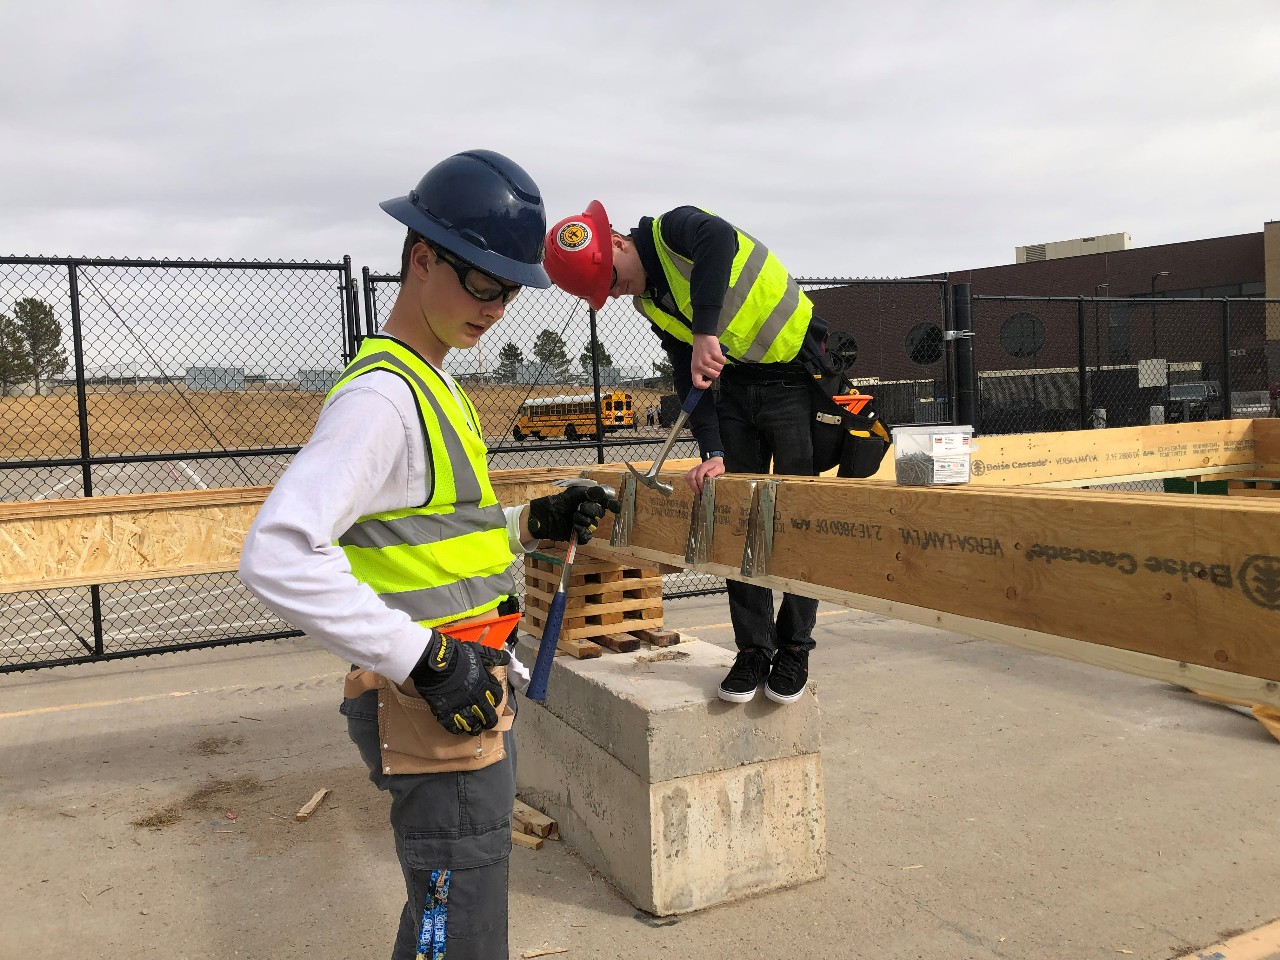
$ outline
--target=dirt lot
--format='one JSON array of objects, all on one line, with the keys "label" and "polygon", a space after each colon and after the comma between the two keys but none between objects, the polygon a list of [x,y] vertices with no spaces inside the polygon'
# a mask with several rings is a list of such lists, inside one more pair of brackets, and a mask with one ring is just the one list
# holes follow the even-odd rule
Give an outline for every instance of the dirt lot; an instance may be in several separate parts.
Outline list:
[{"label": "dirt lot", "polygon": [[[302,445],[308,437],[325,396],[315,392],[256,390],[217,392],[190,391],[179,389],[122,389],[89,393],[87,400],[92,454],[97,456]],[[55,458],[78,456],[80,448],[76,398],[72,393],[43,396],[0,398],[0,459]],[[555,385],[524,387],[473,385],[466,388],[490,439],[510,438],[510,429],[520,404],[528,397],[590,394],[590,387]],[[659,404],[660,390],[632,390],[633,402],[642,414],[646,406]]]}]

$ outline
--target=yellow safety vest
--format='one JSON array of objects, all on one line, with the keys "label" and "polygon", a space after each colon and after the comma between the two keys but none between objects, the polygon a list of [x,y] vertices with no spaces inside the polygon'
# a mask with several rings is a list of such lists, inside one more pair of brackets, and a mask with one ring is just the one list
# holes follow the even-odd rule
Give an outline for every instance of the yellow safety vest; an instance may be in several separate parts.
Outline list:
[{"label": "yellow safety vest", "polygon": [[465,413],[439,373],[409,348],[385,335],[368,337],[329,395],[369,370],[385,369],[401,377],[413,391],[424,433],[427,462],[428,499],[420,506],[363,516],[338,539],[356,578],[374,590],[389,607],[401,610],[426,627],[489,611],[516,590],[504,515],[487,474],[486,449],[475,408],[459,387]]},{"label": "yellow safety vest", "polygon": [[[717,335],[727,354],[735,360],[768,363],[786,363],[796,358],[804,341],[813,313],[812,303],[776,257],[763,245],[736,227],[738,249],[732,265],[729,284],[717,325]],[[635,297],[635,306],[660,328],[686,343],[693,341],[691,294],[692,261],[672,250],[661,237],[661,217],[653,219],[652,228],[655,247],[674,300],[684,316],[674,316],[662,310],[650,299]]]}]

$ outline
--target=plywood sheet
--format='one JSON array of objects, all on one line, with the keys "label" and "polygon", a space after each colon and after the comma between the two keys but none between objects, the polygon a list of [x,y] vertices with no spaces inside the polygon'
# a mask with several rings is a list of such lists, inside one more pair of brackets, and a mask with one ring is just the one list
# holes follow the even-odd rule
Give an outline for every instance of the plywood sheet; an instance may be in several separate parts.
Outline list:
[{"label": "plywood sheet", "polygon": [[[230,571],[236,569],[244,538],[270,487],[220,489],[0,504],[0,594],[36,590]],[[580,475],[579,467],[559,467],[495,472],[490,475],[500,502],[515,505],[556,491],[553,480]]]}]

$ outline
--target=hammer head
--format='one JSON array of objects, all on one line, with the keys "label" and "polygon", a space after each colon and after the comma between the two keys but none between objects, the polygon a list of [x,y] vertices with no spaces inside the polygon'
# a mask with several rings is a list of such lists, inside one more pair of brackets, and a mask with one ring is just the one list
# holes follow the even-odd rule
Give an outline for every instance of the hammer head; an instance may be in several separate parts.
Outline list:
[{"label": "hammer head", "polygon": [[626,465],[637,481],[650,488],[656,490],[664,496],[670,496],[673,492],[673,485],[662,482],[652,471],[642,473],[632,465],[629,461]]},{"label": "hammer head", "polygon": [[562,487],[583,486],[600,486],[610,498],[617,498],[617,492],[613,487],[607,484],[597,484],[597,482],[587,477],[578,477],[576,478],[563,478],[552,481],[553,485]]}]

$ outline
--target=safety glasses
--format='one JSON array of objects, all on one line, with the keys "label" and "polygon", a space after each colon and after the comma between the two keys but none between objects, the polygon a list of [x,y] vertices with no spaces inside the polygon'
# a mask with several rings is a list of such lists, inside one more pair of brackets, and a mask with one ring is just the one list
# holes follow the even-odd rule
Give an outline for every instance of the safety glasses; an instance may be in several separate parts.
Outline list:
[{"label": "safety glasses", "polygon": [[454,256],[447,251],[438,247],[434,247],[437,257],[452,267],[464,289],[475,299],[481,302],[489,303],[501,299],[504,304],[509,304],[516,298],[522,289],[521,285],[507,285],[469,263]]}]

